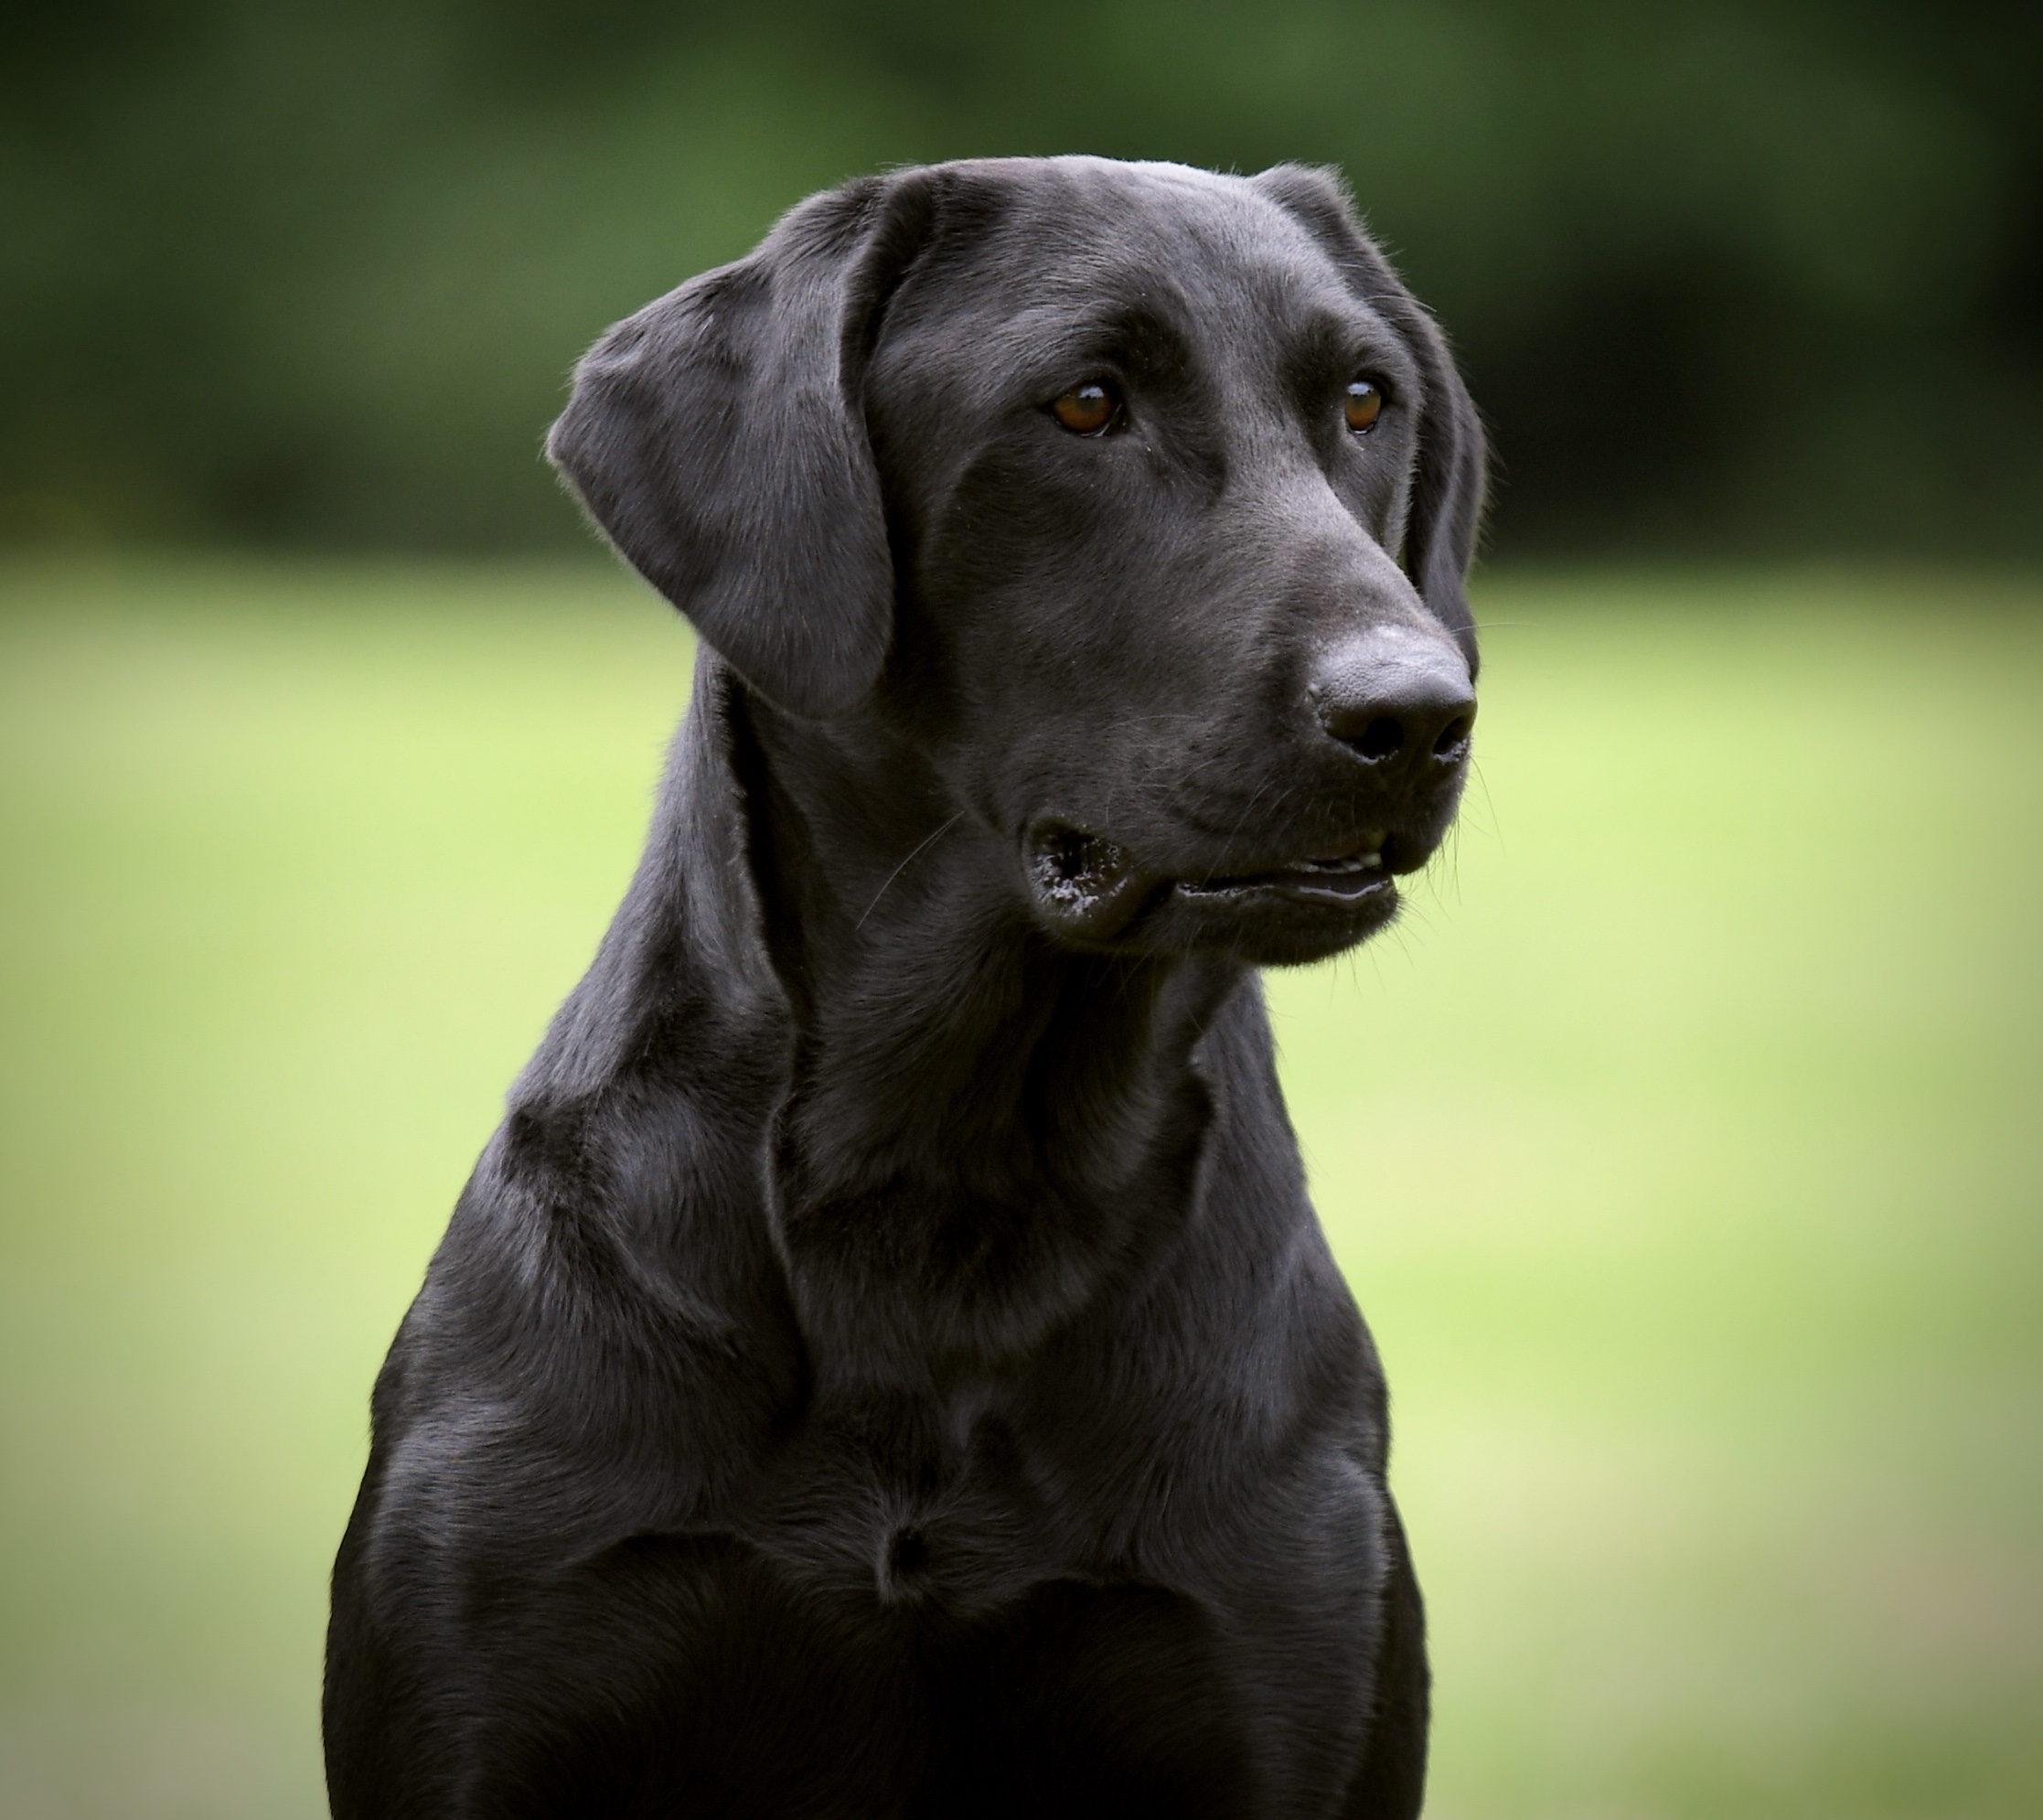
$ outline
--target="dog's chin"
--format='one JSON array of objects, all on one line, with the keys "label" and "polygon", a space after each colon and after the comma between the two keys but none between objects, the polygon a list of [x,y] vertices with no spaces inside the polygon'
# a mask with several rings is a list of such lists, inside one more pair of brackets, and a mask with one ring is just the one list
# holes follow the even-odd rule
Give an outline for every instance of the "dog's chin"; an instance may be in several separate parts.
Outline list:
[{"label": "dog's chin", "polygon": [[1354,836],[1330,853],[1252,873],[1175,878],[1149,870],[1117,842],[1063,824],[1040,824],[1029,840],[1027,873],[1037,917],[1054,936],[1084,949],[1158,956],[1218,951],[1255,965],[1299,965],[1326,958],[1368,937],[1395,919],[1400,902],[1380,832]]}]

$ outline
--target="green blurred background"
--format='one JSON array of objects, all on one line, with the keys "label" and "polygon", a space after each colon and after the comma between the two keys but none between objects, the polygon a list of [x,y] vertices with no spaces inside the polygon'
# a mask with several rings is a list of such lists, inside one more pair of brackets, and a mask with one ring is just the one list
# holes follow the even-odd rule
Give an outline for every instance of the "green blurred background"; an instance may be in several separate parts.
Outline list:
[{"label": "green blurred background", "polygon": [[1075,149],[1250,169],[1288,158],[1339,163],[1416,286],[1449,324],[1498,434],[1500,549],[2042,551],[2043,455],[2043,10],[2027,0],[1036,0],[1031,5],[876,0],[49,0],[11,6],[0,79],[0,490],[16,538],[122,534],[423,549],[572,546],[578,530],[536,456],[571,359],[604,326],[697,270],[746,251],[773,216],[808,190],[891,161]]},{"label": "green blurred background", "polygon": [[1391,936],[1339,964],[1272,980],[1286,1076],[1321,1207],[1388,1358],[1399,1422],[1396,1473],[1434,1612],[1436,1815],[2029,1817],[2043,1807],[2043,12],[2006,5],[1597,4],[856,5],[766,0],[741,11],[630,0],[73,3],[0,23],[0,1819],[248,1820],[319,1813],[316,1701],[325,1574],[363,1459],[368,1383],[508,1081],[593,948],[633,860],[691,650],[675,616],[594,556],[535,453],[575,352],[611,318],[752,241],[799,194],[858,169],[948,154],[1077,149],[1253,168],[1282,157],[1336,161],[1455,338],[1496,433],[1503,478],[1477,603],[1487,647],[1479,776],[1460,834]]}]

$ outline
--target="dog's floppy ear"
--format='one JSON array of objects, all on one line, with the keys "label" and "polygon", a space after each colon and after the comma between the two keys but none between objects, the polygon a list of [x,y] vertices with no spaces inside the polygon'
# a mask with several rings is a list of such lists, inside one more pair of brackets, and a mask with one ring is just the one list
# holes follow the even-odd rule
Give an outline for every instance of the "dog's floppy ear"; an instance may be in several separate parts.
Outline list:
[{"label": "dog's floppy ear", "polygon": [[1420,367],[1425,391],[1418,431],[1417,466],[1404,541],[1403,566],[1432,614],[1455,635],[1474,672],[1477,642],[1464,586],[1480,528],[1485,488],[1485,445],[1481,423],[1440,331],[1364,231],[1343,185],[1330,172],[1300,166],[1278,166],[1251,180],[1306,226],[1342,266],[1354,290],[1387,320],[1410,348]]},{"label": "dog's floppy ear", "polygon": [[615,327],[579,364],[572,400],[548,437],[547,455],[616,549],[756,688],[788,710],[815,718],[844,712],[864,699],[881,674],[893,632],[893,575],[878,480],[861,403],[861,377],[880,310],[922,243],[930,212],[928,185],[911,173],[855,181],[797,207],[747,259],[701,275]]}]

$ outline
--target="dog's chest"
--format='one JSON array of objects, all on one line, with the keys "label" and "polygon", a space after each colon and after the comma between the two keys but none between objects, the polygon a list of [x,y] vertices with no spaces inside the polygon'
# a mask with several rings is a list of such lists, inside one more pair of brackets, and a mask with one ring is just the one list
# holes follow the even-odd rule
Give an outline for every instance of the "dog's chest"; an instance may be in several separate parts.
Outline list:
[{"label": "dog's chest", "polygon": [[[829,1800],[861,1812],[843,1765],[921,1791],[904,1813],[1233,1815],[1315,1812],[1327,1793],[1308,1799],[1352,1737],[1366,1701],[1380,1513],[1364,1484],[1332,1454],[1275,1476],[1257,1509],[1202,1510],[1194,1462],[1184,1461],[1176,1523],[1159,1522],[1160,1460],[1109,1484],[1032,1438],[1024,1417],[983,1386],[948,1398],[848,1400],[807,1424],[726,1531],[646,1558],[663,1582],[644,1602],[696,1613],[655,1707],[689,1715],[691,1761],[720,1760],[729,1742],[700,1719],[716,1676],[772,1688],[787,1763],[832,1764]],[[1281,1721],[1258,1724],[1261,1703],[1280,1694]],[[749,1710],[740,1727],[752,1757],[760,1720]]]},{"label": "dog's chest", "polygon": [[1117,1499],[1074,1483],[1070,1465],[1033,1428],[1012,1388],[978,1381],[940,1389],[872,1387],[822,1396],[741,1500],[730,1527],[790,1581],[818,1595],[887,1610],[969,1616],[1010,1604],[1046,1579],[1118,1577],[1108,1544]]}]

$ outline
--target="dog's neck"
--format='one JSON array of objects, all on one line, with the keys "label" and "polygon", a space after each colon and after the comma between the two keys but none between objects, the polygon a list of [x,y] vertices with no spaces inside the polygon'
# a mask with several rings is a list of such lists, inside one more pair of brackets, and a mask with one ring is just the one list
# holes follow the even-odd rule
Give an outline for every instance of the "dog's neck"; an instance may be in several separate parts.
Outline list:
[{"label": "dog's neck", "polygon": [[[1026,1349],[1078,1304],[1140,1267],[1187,1215],[1211,1103],[1194,1056],[1201,1033],[1245,971],[1225,959],[1095,957],[1055,947],[1027,916],[1016,859],[906,739],[790,720],[739,695],[733,702],[733,751],[746,804],[765,937],[796,1025],[791,1083],[776,1135],[778,1215],[798,1299],[830,1323],[857,1322],[843,1349],[868,1361],[965,1369]],[[829,1279],[812,1300],[800,1292],[804,1272]]]}]

